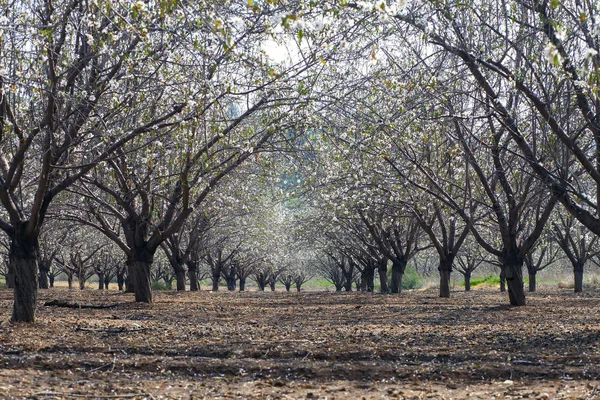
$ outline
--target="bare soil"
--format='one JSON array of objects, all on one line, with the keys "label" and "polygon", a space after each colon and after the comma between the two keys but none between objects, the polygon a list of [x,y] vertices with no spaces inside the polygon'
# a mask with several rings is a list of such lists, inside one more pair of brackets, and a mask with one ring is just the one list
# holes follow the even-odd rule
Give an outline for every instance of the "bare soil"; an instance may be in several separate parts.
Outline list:
[{"label": "bare soil", "polygon": [[[528,307],[507,307],[508,297],[492,289],[452,293],[452,299],[439,299],[435,291],[407,292],[399,296],[375,294],[316,292],[291,293],[273,292],[157,292],[154,304],[135,304],[132,296],[113,291],[55,289],[41,290],[36,324],[7,324],[12,302],[12,291],[0,289],[0,366],[0,398],[245,398],[377,399],[382,398],[477,398],[600,399],[600,291],[591,291],[576,295],[565,289],[544,290],[528,296]],[[108,309],[66,308],[41,305],[49,300],[116,306]]]}]

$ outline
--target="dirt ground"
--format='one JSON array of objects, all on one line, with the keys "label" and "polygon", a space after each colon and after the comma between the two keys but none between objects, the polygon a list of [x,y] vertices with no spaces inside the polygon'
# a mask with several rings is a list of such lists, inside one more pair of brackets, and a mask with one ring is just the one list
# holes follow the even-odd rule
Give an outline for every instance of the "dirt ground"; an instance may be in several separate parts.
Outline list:
[{"label": "dirt ground", "polygon": [[[465,398],[600,399],[600,291],[591,291],[576,295],[567,290],[544,290],[528,296],[528,306],[517,308],[506,307],[507,297],[491,289],[452,293],[452,300],[438,298],[435,291],[408,292],[398,296],[374,294],[317,292],[293,293],[157,292],[154,304],[135,304],[131,296],[112,291],[52,289],[40,291],[37,323],[7,325],[13,293],[0,289],[0,394],[0,398],[140,398],[159,399],[244,398],[287,399],[291,398],[334,399],[425,398],[461,399]],[[109,309],[65,308],[41,305],[49,299],[97,305],[116,305]]]}]

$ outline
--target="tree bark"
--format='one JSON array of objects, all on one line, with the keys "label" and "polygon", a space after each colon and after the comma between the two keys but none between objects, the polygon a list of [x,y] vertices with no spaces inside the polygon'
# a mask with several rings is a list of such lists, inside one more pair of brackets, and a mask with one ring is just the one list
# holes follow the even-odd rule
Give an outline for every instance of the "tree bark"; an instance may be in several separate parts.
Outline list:
[{"label": "tree bark", "polygon": [[196,270],[188,270],[188,274],[190,282],[190,291],[199,291],[200,289],[197,272]]},{"label": "tree bark", "polygon": [[151,284],[151,274],[150,272],[154,254],[152,254],[145,248],[135,250],[134,269],[134,273],[135,277],[134,281],[135,291],[135,301],[138,302],[152,303],[153,299]]},{"label": "tree bark", "polygon": [[68,288],[71,289],[73,288],[73,274],[69,273],[67,275]]},{"label": "tree bark", "polygon": [[275,290],[276,282],[275,280],[271,280],[270,285],[271,291],[274,292]]},{"label": "tree bark", "polygon": [[121,291],[123,290],[125,279],[124,273],[118,272],[117,273],[117,280],[118,290]]},{"label": "tree bark", "polygon": [[392,263],[392,275],[391,288],[391,292],[396,294],[400,294],[402,290],[402,281],[403,275],[405,271],[406,266],[405,262],[397,261]]},{"label": "tree bark", "polygon": [[582,292],[583,288],[583,281],[584,267],[583,263],[580,262],[574,265],[574,293],[578,293]]},{"label": "tree bark", "polygon": [[240,292],[245,291],[246,279],[240,278],[239,286],[239,290]]},{"label": "tree bark", "polygon": [[85,277],[83,273],[83,272],[80,271],[78,275],[78,281],[80,291],[85,289]]},{"label": "tree bark", "polygon": [[285,288],[287,292],[290,292],[291,284],[292,283],[285,283],[284,286],[285,284]]},{"label": "tree bark", "polygon": [[48,275],[50,266],[46,263],[41,261],[38,261],[39,275],[39,288],[42,289],[48,289],[49,287],[49,280]]},{"label": "tree bark", "polygon": [[177,291],[185,291],[186,287],[186,282],[185,269],[182,267],[175,270],[175,274],[176,286]]},{"label": "tree bark", "polygon": [[104,287],[107,291],[109,288],[110,280],[111,280],[109,276],[108,275],[104,277]]},{"label": "tree bark", "polygon": [[103,290],[104,288],[104,274],[100,272],[101,273],[97,273],[98,277],[98,290]]},{"label": "tree bark", "polygon": [[388,293],[389,291],[388,284],[387,269],[387,259],[383,259],[385,260],[381,260],[378,264],[378,271],[380,283],[380,292],[383,293]]},{"label": "tree bark", "polygon": [[510,305],[517,306],[522,306],[526,305],[525,291],[523,285],[522,268],[523,262],[518,260],[503,266],[505,273],[508,290]]},{"label": "tree bark", "polygon": [[212,291],[218,291],[219,289],[220,271],[220,269],[218,273],[213,272],[212,277]]},{"label": "tree bark", "polygon": [[464,275],[465,291],[467,291],[467,292],[471,290],[471,274],[469,273],[465,273]]},{"label": "tree bark", "polygon": [[448,261],[441,261],[438,268],[440,276],[440,280],[439,297],[442,298],[450,298],[450,277],[452,270],[452,263]]},{"label": "tree bark", "polygon": [[50,274],[52,275],[49,275],[49,284],[50,288],[53,288],[54,286],[55,277],[54,274]]},{"label": "tree bark", "polygon": [[338,283],[335,284],[336,292],[341,292],[343,287],[342,284]]},{"label": "tree bark", "polygon": [[504,293],[505,291],[506,293],[506,277],[504,271],[502,270],[500,274],[500,291]]},{"label": "tree bark", "polygon": [[126,287],[125,292],[128,293],[135,293],[135,269],[133,260],[128,257],[127,262],[126,260],[127,272],[127,282],[125,286]]},{"label": "tree bark", "polygon": [[537,271],[529,271],[528,275],[529,279],[529,284],[528,288],[529,292],[535,292],[536,290],[536,281]]},{"label": "tree bark", "polygon": [[37,237],[26,237],[25,235],[15,234],[11,238],[11,242],[9,252],[9,261],[10,267],[14,273],[14,297],[13,310],[11,320],[14,322],[34,322],[35,318],[38,284],[38,248]]}]

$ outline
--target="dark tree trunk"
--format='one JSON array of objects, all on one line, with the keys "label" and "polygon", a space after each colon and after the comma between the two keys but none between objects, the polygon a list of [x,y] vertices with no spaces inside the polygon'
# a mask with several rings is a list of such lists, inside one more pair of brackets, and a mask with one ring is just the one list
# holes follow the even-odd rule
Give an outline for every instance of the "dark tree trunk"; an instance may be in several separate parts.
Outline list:
[{"label": "dark tree trunk", "polygon": [[78,281],[80,291],[85,289],[85,284],[86,278],[85,280],[85,275],[80,271],[78,275]]},{"label": "dark tree trunk", "polygon": [[257,282],[257,284],[259,291],[263,292],[265,289],[265,285],[266,287],[264,280],[260,279],[258,279]]},{"label": "dark tree trunk", "polygon": [[505,273],[509,296],[510,304],[514,306],[522,306],[526,305],[525,291],[523,285],[522,268],[523,264],[522,260],[515,260],[514,262],[503,265]]},{"label": "dark tree trunk", "polygon": [[381,260],[378,264],[378,271],[380,283],[380,292],[383,293],[388,293],[389,291],[388,285],[387,270],[387,259],[383,259],[385,260]]},{"label": "dark tree trunk", "polygon": [[50,288],[53,288],[54,286],[55,277],[54,274],[50,274],[49,277],[49,284]]},{"label": "dark tree trunk", "polygon": [[450,298],[450,278],[452,270],[452,261],[445,260],[440,262],[438,269],[440,275],[440,279],[439,298]]},{"label": "dark tree trunk", "polygon": [[500,291],[502,292],[506,292],[506,277],[503,267],[502,270],[500,274]]},{"label": "dark tree trunk", "polygon": [[471,274],[472,273],[468,272],[464,274],[465,291],[470,291],[471,289]]},{"label": "dark tree trunk", "polygon": [[138,302],[152,303],[153,299],[151,285],[151,267],[153,260],[153,255],[147,249],[143,248],[137,250],[135,253],[134,265],[135,277],[134,281],[135,289],[135,301]]},{"label": "dark tree trunk", "polygon": [[48,277],[49,270],[50,268],[49,263],[38,261],[39,275],[39,288],[42,289],[47,289],[49,288]]},{"label": "dark tree trunk", "polygon": [[529,278],[529,284],[528,288],[529,292],[535,292],[536,290],[536,281],[537,271],[535,271],[529,270],[528,276]]},{"label": "dark tree trunk", "polygon": [[391,288],[391,292],[397,294],[401,293],[402,287],[402,281],[403,275],[405,271],[406,265],[403,261],[397,261],[393,263],[392,267]]},{"label": "dark tree trunk", "polygon": [[197,263],[191,261],[186,263],[188,267],[188,275],[190,282],[190,291],[198,291],[200,290],[197,272]]},{"label": "dark tree trunk", "polygon": [[300,284],[296,283],[295,287],[296,285],[297,292],[300,292],[301,290],[301,288],[302,284]]},{"label": "dark tree trunk", "polygon": [[175,270],[175,275],[176,285],[177,291],[185,291],[186,287],[186,281],[185,270],[184,268],[180,266],[181,267]]},{"label": "dark tree trunk", "polygon": [[9,253],[9,264],[14,274],[14,297],[13,310],[11,320],[14,322],[34,322],[35,318],[38,284],[38,248],[37,237],[31,238],[18,234],[11,236],[11,243]]},{"label": "dark tree trunk", "polygon": [[271,280],[270,285],[271,291],[274,292],[275,290],[276,282],[275,280]]},{"label": "dark tree trunk", "polygon": [[126,262],[127,270],[127,279],[125,292],[128,293],[135,293],[135,272],[134,261],[129,256]]},{"label": "dark tree trunk", "polygon": [[220,269],[218,273],[214,272],[213,271],[212,278],[212,291],[218,291],[219,289],[220,273]]},{"label": "dark tree trunk", "polygon": [[344,286],[340,283],[335,283],[336,292],[341,292],[343,287]]},{"label": "dark tree trunk", "polygon": [[124,271],[122,272],[117,272],[117,280],[118,290],[121,291],[123,290],[125,279]]},{"label": "dark tree trunk", "polygon": [[578,293],[582,292],[583,288],[583,284],[584,264],[580,262],[574,265],[574,293]]},{"label": "dark tree trunk", "polygon": [[71,289],[73,288],[73,275],[72,273],[68,273],[67,276],[68,288]]},{"label": "dark tree trunk", "polygon": [[347,292],[351,292],[352,290],[352,277],[348,278],[347,276],[346,279],[343,286],[344,286],[344,290]]},{"label": "dark tree trunk", "polygon": [[104,285],[106,290],[108,290],[109,289],[109,285],[111,280],[111,277],[107,275],[104,278]]},{"label": "dark tree trunk", "polygon": [[239,286],[239,290],[240,292],[245,291],[246,279],[242,278],[240,278]]},{"label": "dark tree trunk", "polygon": [[229,278],[226,278],[227,287],[228,291],[234,291],[236,288],[236,279],[231,277],[227,277]]},{"label": "dark tree trunk", "polygon": [[285,288],[287,292],[290,292],[291,284],[292,283],[285,283],[284,286],[285,284]]},{"label": "dark tree trunk", "polygon": [[104,288],[104,274],[102,272],[98,272],[100,273],[97,273],[98,277],[98,290],[103,290]]}]

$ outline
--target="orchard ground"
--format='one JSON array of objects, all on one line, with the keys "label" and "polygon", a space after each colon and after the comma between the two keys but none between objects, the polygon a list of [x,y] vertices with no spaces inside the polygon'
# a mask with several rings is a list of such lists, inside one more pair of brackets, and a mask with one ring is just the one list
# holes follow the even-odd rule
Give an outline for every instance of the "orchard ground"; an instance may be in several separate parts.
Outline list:
[{"label": "orchard ground", "polygon": [[[528,306],[515,308],[506,306],[508,298],[493,288],[469,292],[454,291],[451,299],[439,299],[435,290],[404,292],[401,296],[317,291],[295,292],[156,292],[154,304],[134,304],[132,296],[113,291],[71,290],[60,288],[39,291],[39,305],[36,324],[7,324],[12,300],[12,291],[0,291],[0,398],[323,398],[493,398],[585,399],[600,398],[600,291],[592,289],[577,295],[566,289],[544,288],[528,297]],[[50,299],[89,305],[115,305],[107,309],[63,308],[42,305]]]}]

